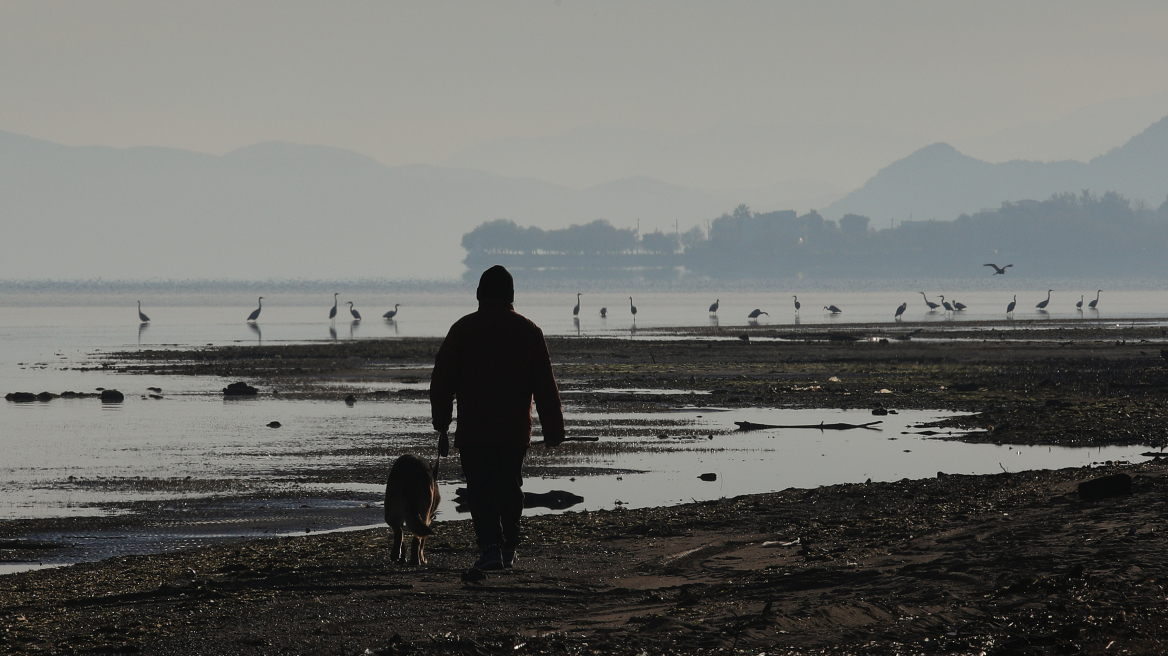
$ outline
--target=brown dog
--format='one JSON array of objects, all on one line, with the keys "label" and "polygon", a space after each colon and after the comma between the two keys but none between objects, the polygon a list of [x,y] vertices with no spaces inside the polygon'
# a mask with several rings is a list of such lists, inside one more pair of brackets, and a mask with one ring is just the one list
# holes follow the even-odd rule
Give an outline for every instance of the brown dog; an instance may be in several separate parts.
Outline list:
[{"label": "brown dog", "polygon": [[430,527],[438,508],[440,496],[434,473],[425,461],[413,454],[407,454],[398,458],[394,463],[387,479],[384,509],[385,520],[393,532],[391,555],[395,561],[402,561],[404,557],[404,538],[403,523],[414,535],[411,545],[410,565],[417,566],[427,562],[424,553],[424,540],[434,532]]}]

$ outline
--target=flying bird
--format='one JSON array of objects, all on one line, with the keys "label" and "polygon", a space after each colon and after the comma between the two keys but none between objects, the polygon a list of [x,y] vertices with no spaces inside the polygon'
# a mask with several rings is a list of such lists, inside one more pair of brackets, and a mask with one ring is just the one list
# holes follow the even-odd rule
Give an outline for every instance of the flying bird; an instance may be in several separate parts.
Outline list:
[{"label": "flying bird", "polygon": [[1089,301],[1088,307],[1091,309],[1096,309],[1099,299],[1099,295],[1101,292],[1101,290],[1098,290],[1096,299],[1090,302]]},{"label": "flying bird", "polygon": [[714,302],[716,303],[710,305],[708,312],[714,314],[716,314],[720,306],[720,298]]},{"label": "flying bird", "polygon": [[797,298],[797,294],[796,296],[793,296],[794,300],[794,305],[796,313],[798,313],[801,307],[801,305]]},{"label": "flying bird", "polygon": [[354,320],[361,321],[361,316],[354,306],[354,302],[347,302],[350,306],[350,312],[354,319]]},{"label": "flying bird", "polygon": [[1050,295],[1053,290],[1048,290],[1048,295],[1046,299],[1038,303],[1035,307],[1040,310],[1045,310],[1045,309],[1049,303],[1050,299]]},{"label": "flying bird", "polygon": [[138,304],[138,313],[140,320],[140,322],[144,323],[148,323],[150,320],[148,316],[144,314],[141,310],[141,304],[139,299]]},{"label": "flying bird", "polygon": [[768,313],[760,309],[756,309],[748,314],[748,318],[753,319],[757,319],[761,315],[766,315],[769,317]]},{"label": "flying bird", "polygon": [[1013,267],[1013,264],[1008,264],[1002,267],[1000,267],[993,263],[987,263],[982,266],[988,266],[993,268],[995,272],[993,275],[1005,274],[1007,268]]},{"label": "flying bird", "polygon": [[937,309],[939,305],[928,300],[928,299],[924,292],[920,292],[926,304],[931,311]]},{"label": "flying bird", "polygon": [[572,312],[573,316],[578,316],[580,309],[580,299],[581,295],[579,292],[577,295],[577,302]]},{"label": "flying bird", "polygon": [[1013,312],[1016,306],[1016,294],[1012,301],[1008,304],[1006,312],[1008,316]]},{"label": "flying bird", "polygon": [[843,311],[834,305],[824,306],[823,309],[828,311],[833,314],[841,313]]},{"label": "flying bird", "polygon": [[906,311],[907,307],[907,302],[903,302],[895,311],[894,319],[899,320],[904,312]]},{"label": "flying bird", "polygon": [[398,312],[398,308],[401,304],[395,304],[394,309],[386,312],[383,316],[386,320],[393,320]]},{"label": "flying bird", "polygon": [[338,303],[338,299],[339,293],[334,293],[334,305],[331,309],[329,315],[330,320],[334,319],[337,313]]},{"label": "flying bird", "polygon": [[260,296],[258,301],[258,305],[257,309],[252,312],[248,317],[246,321],[249,322],[255,322],[258,318],[262,309],[262,296]]}]

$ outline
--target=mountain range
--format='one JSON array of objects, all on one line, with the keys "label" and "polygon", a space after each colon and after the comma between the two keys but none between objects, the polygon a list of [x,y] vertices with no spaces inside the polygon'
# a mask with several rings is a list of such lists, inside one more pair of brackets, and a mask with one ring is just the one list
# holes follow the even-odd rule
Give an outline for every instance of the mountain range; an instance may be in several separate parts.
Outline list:
[{"label": "mountain range", "polygon": [[[488,173],[461,166],[388,166],[355,152],[324,146],[262,143],[219,155],[152,147],[122,149],[99,146],[68,146],[0,131],[0,279],[124,278],[128,279],[233,278],[240,279],[439,278],[462,274],[461,236],[483,222],[499,218],[549,229],[605,218],[620,227],[640,226],[643,232],[702,224],[744,201],[729,192],[709,191],[635,175],[579,189],[531,178]],[[1089,161],[989,163],[970,157],[943,143],[927,146],[881,169],[863,185],[820,211],[827,219],[853,212],[871,217],[878,229],[889,219],[949,219],[1009,200],[1042,199],[1060,191],[1113,190],[1156,207],[1168,196],[1168,116],[1122,145]],[[786,181],[775,186],[793,195],[801,183]],[[827,193],[814,182],[806,182],[807,189]],[[755,205],[754,210],[788,209]]]},{"label": "mountain range", "polygon": [[951,220],[962,214],[1000,206],[1001,202],[1028,199],[1043,200],[1056,193],[1089,190],[1094,192],[1117,191],[1134,202],[1143,201],[1154,208],[1163,203],[1168,195],[1168,117],[1164,117],[1124,144],[1088,161],[1039,162],[1018,160],[992,164],[962,154],[947,144],[939,143],[924,147],[882,169],[861,187],[826,207],[822,213],[831,219],[850,212],[870,216],[880,228],[890,219]]}]

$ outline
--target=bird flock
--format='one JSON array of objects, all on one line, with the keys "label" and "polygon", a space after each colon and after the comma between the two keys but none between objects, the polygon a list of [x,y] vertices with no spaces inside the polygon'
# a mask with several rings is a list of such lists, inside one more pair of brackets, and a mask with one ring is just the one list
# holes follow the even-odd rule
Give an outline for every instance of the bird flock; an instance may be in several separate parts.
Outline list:
[{"label": "bird flock", "polygon": [[[264,297],[260,296],[257,301],[257,308],[250,313],[245,321],[247,324],[257,324],[262,310],[262,301]],[[349,307],[350,314],[354,322],[361,321],[362,317],[360,313],[355,306],[355,302],[351,301],[345,302]],[[334,305],[329,309],[328,318],[334,321],[338,313],[339,293],[334,293]],[[151,322],[150,318],[142,311],[140,299],[137,302],[139,320],[141,324],[146,324]],[[398,313],[399,304],[395,304],[393,309],[386,312],[383,316],[387,321],[393,321]]]}]

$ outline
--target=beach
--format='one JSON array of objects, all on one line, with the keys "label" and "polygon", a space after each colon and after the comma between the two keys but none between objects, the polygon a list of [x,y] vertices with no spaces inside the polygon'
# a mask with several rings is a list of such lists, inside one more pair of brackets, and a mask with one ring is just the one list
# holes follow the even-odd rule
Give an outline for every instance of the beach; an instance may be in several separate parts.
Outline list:
[{"label": "beach", "polygon": [[[548,337],[557,375],[574,393],[570,403],[600,412],[664,413],[681,403],[715,406],[729,414],[770,407],[853,409],[876,421],[912,409],[946,409],[952,417],[912,429],[932,439],[1004,445],[1098,448],[1128,444],[1148,456],[1057,470],[1019,471],[1007,460],[999,473],[974,476],[941,471],[906,480],[847,483],[813,488],[774,486],[779,491],[646,508],[621,508],[530,517],[517,569],[470,582],[461,578],[475,556],[467,520],[440,521],[427,549],[431,564],[418,570],[389,562],[386,528],[225,542],[171,553],[125,557],[5,576],[0,598],[5,652],[268,653],[732,653],[1067,653],[1111,650],[1159,654],[1165,598],[1159,587],[1165,469],[1157,456],[1168,430],[1163,403],[1168,386],[1160,325],[1129,325],[963,322],[960,326],[882,325],[692,328],[657,339]],[[110,363],[128,376],[211,376],[244,381],[293,401],[343,400],[336,381],[366,381],[370,391],[357,403],[389,403],[383,388],[394,380],[423,381],[439,339],[416,338],[341,343],[147,350],[111,354]],[[6,553],[34,557],[39,545],[20,542],[52,526],[100,522],[149,527],[153,515],[144,512],[117,517],[31,519],[0,524]],[[588,476],[560,464],[622,448],[622,441],[602,440],[531,449],[527,476]],[[314,471],[317,482],[380,483],[383,464]],[[1132,476],[1130,494],[1086,499],[1077,484],[1115,474]],[[424,392],[406,386],[392,395],[424,401]],[[376,502],[351,510],[377,520]],[[310,504],[314,494],[301,490],[285,498]],[[253,494],[230,490],[226,498],[257,502]],[[704,439],[696,427],[674,441]],[[674,390],[665,396],[633,393],[645,389]],[[386,463],[397,447],[386,447],[376,458]]]}]

